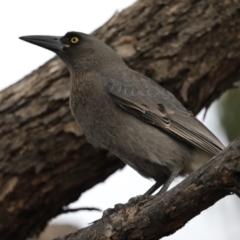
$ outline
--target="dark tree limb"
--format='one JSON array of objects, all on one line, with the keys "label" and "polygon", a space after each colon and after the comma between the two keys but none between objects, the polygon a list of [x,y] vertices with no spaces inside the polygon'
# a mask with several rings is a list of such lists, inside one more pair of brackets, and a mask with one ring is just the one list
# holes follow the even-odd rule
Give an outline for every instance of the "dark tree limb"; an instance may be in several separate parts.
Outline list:
[{"label": "dark tree limb", "polygon": [[[82,130],[76,126],[68,107],[69,85],[69,73],[63,64],[58,58],[54,58],[38,69],[20,81],[0,93],[0,134],[1,138],[0,151],[0,236],[5,240],[17,239],[21,240],[43,229],[48,220],[63,212],[63,207],[75,200],[85,191],[104,180],[118,169],[124,167],[123,163],[106,151],[94,148],[86,142]],[[112,46],[126,62],[129,66],[155,79],[172,92],[191,110],[195,113],[199,112],[201,108],[207,107],[227,89],[231,87],[239,79],[240,71],[239,63],[240,49],[240,22],[239,13],[240,1],[212,0],[188,1],[176,0],[172,1],[158,0],[141,0],[123,11],[114,15],[105,25],[93,33]]]},{"label": "dark tree limb", "polygon": [[110,209],[103,215],[102,219],[98,220],[92,225],[62,238],[58,238],[58,240],[116,240],[120,239],[131,240],[136,240],[140,239],[149,240],[156,240],[169,235],[181,228],[190,220],[222,198],[235,192],[240,193],[240,137],[233,142],[229,146],[201,168],[178,185],[166,193],[162,196],[152,196],[145,199],[132,199],[126,204],[117,204],[114,209]]},{"label": "dark tree limb", "polygon": [[86,207],[76,208],[72,208],[64,207],[63,210],[62,214],[63,213],[68,213],[82,211],[98,211],[102,212],[101,211],[99,208],[91,207]]}]

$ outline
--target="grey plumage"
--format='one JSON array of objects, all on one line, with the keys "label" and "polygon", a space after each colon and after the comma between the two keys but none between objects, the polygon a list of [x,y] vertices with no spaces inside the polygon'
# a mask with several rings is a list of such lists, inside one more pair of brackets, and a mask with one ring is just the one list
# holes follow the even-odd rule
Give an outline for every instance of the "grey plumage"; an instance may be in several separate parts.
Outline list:
[{"label": "grey plumage", "polygon": [[224,148],[221,142],[200,122],[169,92],[152,80],[141,74],[128,68],[113,50],[104,43],[90,35],[76,32],[71,32],[62,37],[36,36],[21,37],[21,39],[46,48],[55,52],[66,64],[71,74],[71,83],[70,106],[73,115],[78,124],[82,126],[87,140],[95,146],[109,150],[145,177],[154,179],[157,183],[146,193],[151,195],[160,185],[165,184],[161,191],[166,191],[173,179],[178,175],[189,174],[196,170],[213,156]]}]

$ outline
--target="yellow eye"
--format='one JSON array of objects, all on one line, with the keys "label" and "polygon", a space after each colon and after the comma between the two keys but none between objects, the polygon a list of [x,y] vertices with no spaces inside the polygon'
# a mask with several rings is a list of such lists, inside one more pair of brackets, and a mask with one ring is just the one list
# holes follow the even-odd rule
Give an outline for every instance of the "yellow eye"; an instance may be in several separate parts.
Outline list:
[{"label": "yellow eye", "polygon": [[72,42],[70,43],[76,44],[79,40],[79,38],[77,37],[72,37],[70,41]]}]

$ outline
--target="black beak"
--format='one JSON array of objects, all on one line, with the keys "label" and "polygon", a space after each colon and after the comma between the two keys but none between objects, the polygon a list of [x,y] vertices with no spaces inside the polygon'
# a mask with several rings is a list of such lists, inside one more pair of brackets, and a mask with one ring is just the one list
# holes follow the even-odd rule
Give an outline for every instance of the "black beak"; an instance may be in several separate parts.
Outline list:
[{"label": "black beak", "polygon": [[45,48],[54,52],[57,52],[62,51],[65,46],[61,43],[60,38],[62,37],[56,36],[48,36],[35,35],[31,36],[26,36],[20,37],[20,39],[25,41],[39,46]]}]

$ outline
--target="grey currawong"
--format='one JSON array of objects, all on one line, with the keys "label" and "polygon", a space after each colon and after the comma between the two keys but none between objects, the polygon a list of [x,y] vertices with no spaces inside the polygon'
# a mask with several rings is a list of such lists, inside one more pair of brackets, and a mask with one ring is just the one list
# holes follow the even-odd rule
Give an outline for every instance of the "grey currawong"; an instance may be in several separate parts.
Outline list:
[{"label": "grey currawong", "polygon": [[224,148],[223,144],[200,122],[169,92],[160,86],[154,81],[128,67],[115,51],[94,36],[78,32],[69,32],[64,37],[48,36],[26,36],[21,39],[55,52],[65,63],[70,71],[71,77],[70,107],[73,115],[78,124],[83,128],[87,140],[96,147],[107,149],[113,153],[143,176],[157,181],[145,194],[151,194],[162,185],[161,192],[165,192],[173,180],[178,175],[191,174]]}]

